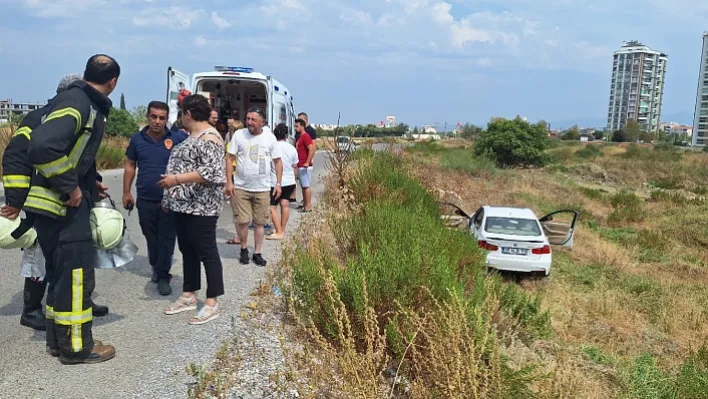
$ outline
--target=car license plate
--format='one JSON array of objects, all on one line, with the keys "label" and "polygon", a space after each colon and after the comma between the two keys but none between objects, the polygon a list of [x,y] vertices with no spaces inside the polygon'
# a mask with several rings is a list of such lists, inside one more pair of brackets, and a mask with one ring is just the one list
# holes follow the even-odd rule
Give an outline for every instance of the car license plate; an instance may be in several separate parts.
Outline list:
[{"label": "car license plate", "polygon": [[520,255],[524,256],[528,254],[528,249],[522,248],[518,248],[502,247],[502,254],[515,255]]}]

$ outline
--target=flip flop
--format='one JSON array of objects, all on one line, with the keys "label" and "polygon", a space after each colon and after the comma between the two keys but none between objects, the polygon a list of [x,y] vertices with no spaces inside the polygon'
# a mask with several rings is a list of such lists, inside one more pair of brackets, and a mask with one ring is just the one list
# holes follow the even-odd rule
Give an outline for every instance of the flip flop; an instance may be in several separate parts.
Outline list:
[{"label": "flip flop", "polygon": [[231,245],[240,245],[240,241],[239,241],[236,239],[232,238],[226,242],[226,244]]}]

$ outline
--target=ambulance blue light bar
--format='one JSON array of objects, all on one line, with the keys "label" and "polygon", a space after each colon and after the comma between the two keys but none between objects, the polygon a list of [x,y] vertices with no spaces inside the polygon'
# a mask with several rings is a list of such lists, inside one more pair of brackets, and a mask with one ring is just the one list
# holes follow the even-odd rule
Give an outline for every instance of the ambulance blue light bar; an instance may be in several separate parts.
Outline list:
[{"label": "ambulance blue light bar", "polygon": [[255,70],[254,69],[249,67],[233,66],[216,66],[214,67],[215,71],[224,72],[234,72],[247,73],[251,73]]}]

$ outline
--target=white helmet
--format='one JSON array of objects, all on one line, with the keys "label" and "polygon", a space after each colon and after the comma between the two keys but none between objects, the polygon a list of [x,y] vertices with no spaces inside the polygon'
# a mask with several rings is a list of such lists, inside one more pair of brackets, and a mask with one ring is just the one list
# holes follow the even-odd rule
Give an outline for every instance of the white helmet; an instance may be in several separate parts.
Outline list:
[{"label": "white helmet", "polygon": [[119,245],[125,230],[125,222],[121,213],[115,209],[112,199],[110,205],[103,202],[97,202],[90,212],[90,226],[95,247],[102,250],[112,249]]},{"label": "white helmet", "polygon": [[28,248],[35,244],[37,237],[36,231],[32,228],[28,229],[19,239],[15,239],[12,234],[20,225],[21,221],[19,217],[12,220],[4,217],[0,217],[0,249],[7,249]]}]

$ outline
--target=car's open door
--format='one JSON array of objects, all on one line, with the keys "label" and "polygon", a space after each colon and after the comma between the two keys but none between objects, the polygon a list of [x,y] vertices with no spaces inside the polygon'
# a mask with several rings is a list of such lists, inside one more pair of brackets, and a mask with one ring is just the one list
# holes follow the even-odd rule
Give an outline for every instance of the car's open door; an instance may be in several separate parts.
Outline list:
[{"label": "car's open door", "polygon": [[573,246],[575,226],[579,216],[580,212],[575,210],[558,210],[543,217],[538,221],[541,223],[543,230],[551,245],[558,245],[570,248]]},{"label": "car's open door", "polygon": [[468,214],[464,212],[461,208],[451,203],[444,202],[440,202],[439,205],[441,218],[447,227],[455,229],[465,229],[469,228],[470,218]]},{"label": "car's open door", "polygon": [[167,72],[167,90],[166,101],[170,109],[168,119],[168,129],[176,121],[179,110],[177,104],[178,94],[181,89],[186,89],[191,90],[190,85],[190,76],[174,69],[170,65]]}]

